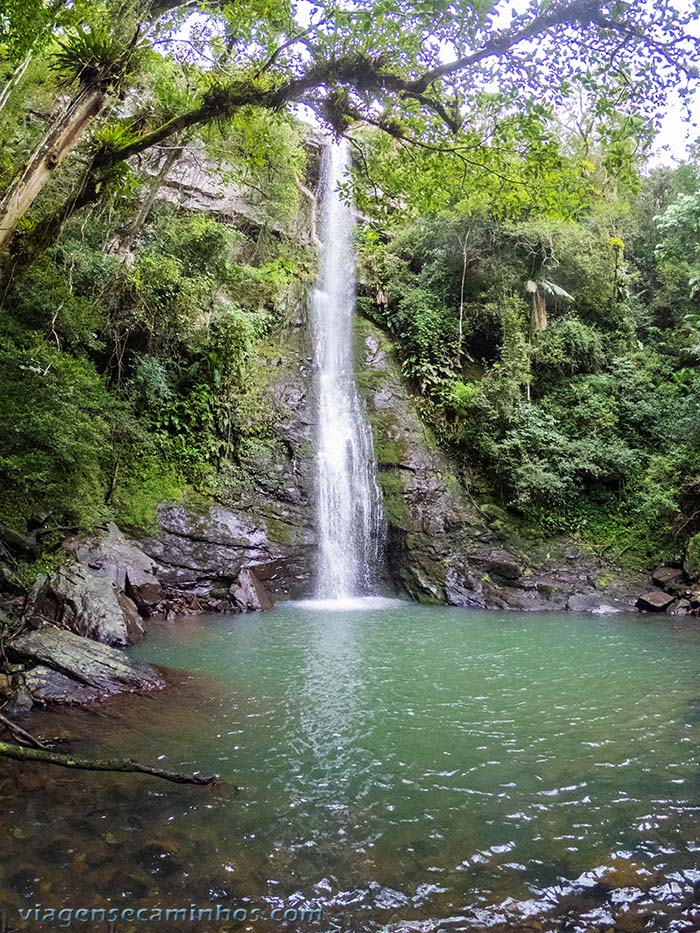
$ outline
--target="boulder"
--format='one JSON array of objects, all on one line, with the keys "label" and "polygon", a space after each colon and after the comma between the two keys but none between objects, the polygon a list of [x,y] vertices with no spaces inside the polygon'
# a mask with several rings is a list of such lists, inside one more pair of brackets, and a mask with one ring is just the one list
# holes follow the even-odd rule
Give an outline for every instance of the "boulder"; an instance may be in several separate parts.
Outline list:
[{"label": "boulder", "polygon": [[141,610],[147,611],[162,599],[162,588],[160,583],[152,573],[137,566],[131,566],[126,570],[124,592]]},{"label": "boulder", "polygon": [[33,667],[24,674],[25,684],[35,701],[66,703],[84,702],[124,692],[159,689],[166,685],[159,671],[150,665],[132,659],[120,651],[52,625],[44,625],[34,631],[25,631],[8,643],[6,652],[15,660]]},{"label": "boulder", "polygon": [[668,594],[661,590],[653,590],[637,598],[636,607],[641,611],[652,612],[665,612],[668,608],[675,600],[674,596]]},{"label": "boulder", "polygon": [[135,543],[127,539],[116,525],[109,523],[105,531],[88,538],[75,538],[65,544],[65,549],[74,555],[75,559],[97,576],[107,577],[119,590],[123,591],[139,606],[150,607],[161,599],[161,586],[154,574],[154,561]]},{"label": "boulder", "polygon": [[143,628],[137,608],[133,601],[119,590],[109,575],[99,575],[76,561],[64,566],[51,577],[41,599],[36,602],[34,608],[45,620],[54,622],[75,633],[95,640],[107,645],[122,646],[134,643],[143,637]]},{"label": "boulder", "polygon": [[670,589],[682,587],[685,579],[684,571],[680,568],[667,566],[663,566],[656,569],[652,574],[652,582],[657,586],[663,589]]},{"label": "boulder", "polygon": [[262,611],[272,609],[274,602],[257,576],[253,568],[243,568],[230,588],[230,596],[235,606],[242,611]]},{"label": "boulder", "polygon": [[668,614],[675,615],[685,615],[689,613],[691,608],[690,600],[683,598],[680,599],[676,599],[667,609]]},{"label": "boulder", "polygon": [[483,558],[478,558],[479,562],[483,567],[486,572],[490,575],[498,577],[506,581],[514,581],[523,575],[523,569],[521,563],[511,552],[501,548],[491,549]]}]

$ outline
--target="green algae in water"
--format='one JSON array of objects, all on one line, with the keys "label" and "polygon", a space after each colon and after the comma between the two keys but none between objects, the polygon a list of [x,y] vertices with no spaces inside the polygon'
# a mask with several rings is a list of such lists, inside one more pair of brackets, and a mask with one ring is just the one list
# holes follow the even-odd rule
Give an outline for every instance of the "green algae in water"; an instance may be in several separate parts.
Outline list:
[{"label": "green algae in water", "polygon": [[[262,615],[191,619],[157,627],[134,655],[189,673],[177,690],[105,706],[94,742],[171,767],[220,771],[224,782],[212,791],[167,787],[140,779],[69,778],[93,807],[78,814],[58,805],[58,859],[69,845],[88,855],[79,882],[55,881],[53,893],[68,897],[77,884],[87,902],[120,885],[141,903],[239,900],[262,905],[289,901],[324,907],[324,921],[301,929],[388,930],[526,929],[535,917],[545,930],[570,929],[692,929],[698,862],[699,632],[697,622],[567,614],[484,613],[389,602],[369,611],[332,611],[298,603]],[[31,834],[12,843],[29,865],[48,860]],[[90,714],[79,713],[83,733]]]}]

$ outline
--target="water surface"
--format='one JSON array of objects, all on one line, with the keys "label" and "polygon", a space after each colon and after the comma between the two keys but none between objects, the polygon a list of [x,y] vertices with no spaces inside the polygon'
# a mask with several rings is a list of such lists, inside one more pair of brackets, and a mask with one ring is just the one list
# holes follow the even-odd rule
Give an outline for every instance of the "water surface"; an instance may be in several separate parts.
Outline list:
[{"label": "water surface", "polygon": [[[700,880],[698,737],[700,726],[700,631],[697,623],[617,615],[486,613],[383,602],[336,611],[311,604],[286,605],[266,614],[192,619],[158,626],[133,654],[189,673],[175,691],[103,705],[100,720],[82,711],[65,720],[77,732],[91,734],[96,748],[110,747],[173,767],[220,771],[224,783],[213,789],[169,787],[145,778],[52,774],[48,792],[60,799],[54,830],[85,868],[79,879],[52,881],[52,898],[97,898],[106,887],[122,900],[200,902],[216,899],[268,905],[286,903],[324,907],[323,922],[300,928],[349,931],[530,930],[681,930],[699,929],[694,889]],[[8,811],[9,824],[26,829],[25,839],[14,839],[31,877],[32,866],[48,859],[17,807]]]}]

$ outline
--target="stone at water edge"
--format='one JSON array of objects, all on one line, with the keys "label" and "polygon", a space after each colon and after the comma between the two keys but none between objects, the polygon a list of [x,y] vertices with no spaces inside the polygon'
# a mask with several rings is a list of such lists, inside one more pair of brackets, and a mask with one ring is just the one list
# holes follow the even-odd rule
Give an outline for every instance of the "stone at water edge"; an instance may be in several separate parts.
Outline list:
[{"label": "stone at water edge", "polygon": [[110,577],[99,575],[80,563],[74,562],[62,567],[51,577],[41,599],[35,601],[34,610],[44,618],[76,633],[107,645],[122,646],[131,644],[143,638],[143,628],[135,603],[119,590]]},{"label": "stone at water edge", "polygon": [[273,608],[274,602],[265,588],[256,575],[253,568],[244,568],[240,572],[236,580],[230,587],[230,596],[236,607],[245,612],[250,611],[265,611]]},{"label": "stone at water edge", "polygon": [[93,702],[101,698],[101,693],[95,688],[81,683],[55,670],[44,665],[39,665],[24,674],[24,686],[34,701],[39,704],[53,703],[69,705]]},{"label": "stone at water edge", "polygon": [[592,593],[576,593],[569,596],[566,605],[567,611],[580,612],[593,612],[597,613],[616,612],[620,610],[610,605],[610,600],[606,601],[600,594],[594,592]]},{"label": "stone at water edge", "polygon": [[667,612],[672,615],[686,615],[691,610],[691,604],[689,600],[684,598],[677,599],[668,607]]},{"label": "stone at water edge", "polygon": [[83,702],[124,692],[159,689],[165,687],[165,680],[157,669],[150,665],[132,659],[120,651],[52,625],[43,625],[37,630],[24,632],[6,644],[6,651],[11,658],[35,666],[25,676],[25,684],[37,702]]},{"label": "stone at water edge", "polygon": [[148,610],[162,599],[162,586],[152,573],[145,571],[140,567],[132,566],[126,570],[124,592],[140,609]]},{"label": "stone at water edge", "polygon": [[675,601],[675,597],[661,590],[653,590],[639,597],[636,603],[637,608],[642,611],[653,612],[665,612],[671,604]]},{"label": "stone at water edge", "polygon": [[652,574],[651,578],[653,583],[663,589],[678,587],[682,588],[685,578],[684,571],[680,568],[663,566],[656,569]]}]

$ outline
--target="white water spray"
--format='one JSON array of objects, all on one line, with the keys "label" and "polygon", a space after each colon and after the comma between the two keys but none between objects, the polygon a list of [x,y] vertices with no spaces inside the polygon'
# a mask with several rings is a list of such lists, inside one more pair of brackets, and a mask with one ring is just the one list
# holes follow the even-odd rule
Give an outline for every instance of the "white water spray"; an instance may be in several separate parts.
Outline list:
[{"label": "white water spray", "polygon": [[321,181],[321,230],[320,268],[311,306],[316,368],[318,407],[317,491],[319,546],[317,597],[327,599],[344,599],[373,592],[379,557],[382,522],[381,496],[377,481],[370,428],[363,415],[353,373],[353,316],[355,303],[354,208],[341,197],[338,185],[348,186],[350,158],[347,142],[329,144],[324,154]]}]

